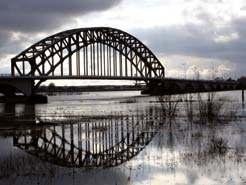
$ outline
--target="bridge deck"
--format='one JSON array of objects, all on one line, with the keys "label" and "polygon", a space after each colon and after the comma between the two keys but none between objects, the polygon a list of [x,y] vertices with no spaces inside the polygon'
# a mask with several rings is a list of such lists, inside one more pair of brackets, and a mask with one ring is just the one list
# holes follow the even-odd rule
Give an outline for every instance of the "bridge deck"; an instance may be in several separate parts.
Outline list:
[{"label": "bridge deck", "polygon": [[214,80],[194,79],[189,79],[171,78],[167,77],[163,78],[153,77],[149,78],[134,76],[127,76],[129,77],[123,76],[100,76],[84,75],[78,76],[76,75],[72,76],[68,75],[58,76],[22,76],[0,75],[0,80],[19,80],[23,79],[38,80],[68,80],[72,79],[76,80],[87,80],[85,79],[92,80],[124,80],[143,81],[163,81],[182,82],[189,82],[200,83],[227,84],[237,84],[237,82],[235,81],[223,81]]}]

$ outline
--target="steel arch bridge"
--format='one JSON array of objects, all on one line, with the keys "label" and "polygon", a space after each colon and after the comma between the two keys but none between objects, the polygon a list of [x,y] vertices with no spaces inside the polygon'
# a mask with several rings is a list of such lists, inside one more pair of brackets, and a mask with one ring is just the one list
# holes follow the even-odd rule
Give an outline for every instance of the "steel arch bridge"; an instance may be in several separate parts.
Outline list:
[{"label": "steel arch bridge", "polygon": [[135,37],[121,30],[107,27],[94,27],[92,28],[86,28],[74,29],[61,32],[43,39],[25,50],[11,60],[11,70],[12,76],[30,77],[40,81],[37,84],[37,86],[43,81],[49,79],[99,79],[142,80],[147,81],[153,79],[163,79],[165,76],[165,70],[162,64],[152,52],[140,41]]},{"label": "steel arch bridge", "polygon": [[94,27],[92,28],[86,28],[74,29],[61,32],[43,39],[25,50],[15,57],[11,59],[11,76],[0,76],[0,92],[6,94],[6,97],[13,97],[19,92],[30,98],[35,96],[35,91],[43,81],[55,79],[89,79],[112,80],[137,80],[146,82],[146,89],[141,93],[150,94],[167,94],[184,93],[199,92],[218,91],[235,90],[243,88],[238,82],[207,80],[183,79],[169,78],[165,77],[165,68],[153,53],[139,40],[135,37],[125,32],[118,29],[105,27]]}]

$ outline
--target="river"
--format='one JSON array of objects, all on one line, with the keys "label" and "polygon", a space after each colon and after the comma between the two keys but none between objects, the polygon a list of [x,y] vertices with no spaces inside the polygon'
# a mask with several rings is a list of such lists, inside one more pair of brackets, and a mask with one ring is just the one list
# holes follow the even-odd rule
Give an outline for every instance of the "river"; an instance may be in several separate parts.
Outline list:
[{"label": "river", "polygon": [[[216,185],[225,184],[246,184],[246,113],[245,108],[241,101],[241,91],[215,93],[215,98],[210,96],[209,101],[217,101],[213,104],[218,114],[204,121],[197,115],[201,107],[207,105],[207,93],[200,95],[203,102],[199,104],[199,98],[197,94],[189,95],[175,96],[164,98],[142,95],[137,91],[127,91],[125,92],[93,92],[66,94],[56,94],[48,96],[48,104],[27,105],[19,104],[0,104],[0,146],[1,150],[0,157],[0,185],[46,184],[59,185],[94,185],[98,184],[113,185],[125,185],[132,184],[136,185],[189,184],[197,185],[210,184]],[[172,116],[167,111],[171,109],[175,109]],[[192,117],[187,116],[189,111],[193,113]]]}]

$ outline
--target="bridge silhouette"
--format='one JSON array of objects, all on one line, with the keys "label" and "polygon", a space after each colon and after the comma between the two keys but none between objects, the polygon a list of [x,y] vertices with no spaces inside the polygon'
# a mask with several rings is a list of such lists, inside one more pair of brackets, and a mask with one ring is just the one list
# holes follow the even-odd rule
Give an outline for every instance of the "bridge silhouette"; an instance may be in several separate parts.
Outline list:
[{"label": "bridge silhouette", "polygon": [[16,105],[6,103],[0,113],[0,117],[1,123],[0,128],[0,135],[7,131],[8,135],[13,137],[13,145],[31,155],[45,162],[48,162],[59,166],[68,167],[85,168],[104,167],[102,168],[117,166],[130,160],[141,152],[152,140],[159,131],[165,120],[161,107],[149,107],[145,109],[139,110],[134,114],[129,115],[112,113],[111,115],[91,116],[76,115],[67,117],[62,114],[58,119],[56,114],[54,115],[49,114],[41,116],[36,114],[34,104],[25,104],[22,112],[16,112]]},{"label": "bridge silhouette", "polygon": [[83,167],[87,168],[100,167],[104,167],[102,168],[117,166],[126,162],[136,156],[151,142],[163,123],[164,118],[161,109],[156,107],[144,110],[135,115],[116,115],[108,116],[86,120],[81,119],[75,120],[54,121],[44,120],[39,124],[26,129],[22,129],[14,133],[13,138],[13,144],[20,149],[44,161],[57,165],[67,167]]},{"label": "bridge silhouette", "polygon": [[234,82],[218,81],[177,79],[165,77],[165,69],[163,65],[148,47],[135,37],[119,29],[104,27],[95,27],[93,28],[83,28],[64,31],[48,37],[36,43],[11,59],[11,76],[0,76],[0,91],[7,96],[14,96],[16,92],[20,92],[27,96],[32,96],[41,83],[47,80],[72,79],[89,79],[112,80],[133,80],[144,81],[148,87],[142,93],[155,94],[168,94],[175,93],[198,92],[232,90],[238,89],[238,83]]}]

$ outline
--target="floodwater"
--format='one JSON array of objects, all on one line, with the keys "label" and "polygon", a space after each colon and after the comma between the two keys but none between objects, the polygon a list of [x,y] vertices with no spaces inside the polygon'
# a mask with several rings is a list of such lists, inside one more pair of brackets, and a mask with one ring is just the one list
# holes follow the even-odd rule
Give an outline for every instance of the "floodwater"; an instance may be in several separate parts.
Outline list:
[{"label": "floodwater", "polygon": [[[0,104],[0,111],[0,185],[46,184],[59,185],[94,185],[98,184],[113,185],[122,185],[135,184],[140,185],[185,184],[204,185],[211,184],[215,185],[226,184],[231,185],[246,184],[246,111],[240,99],[241,95],[240,91],[220,93],[216,93],[215,98],[221,103],[215,105],[219,112],[215,119],[203,122],[196,114],[199,110],[198,95],[189,96],[189,101],[185,101],[187,96],[174,96],[170,99],[164,99],[142,95],[137,91],[125,92],[94,92],[71,94],[56,94],[48,96],[49,104],[29,105]],[[165,115],[167,106],[176,107],[174,116]],[[191,113],[195,114],[192,118],[186,115],[191,104],[193,108]],[[207,94],[203,94],[202,99],[207,100]]]}]

